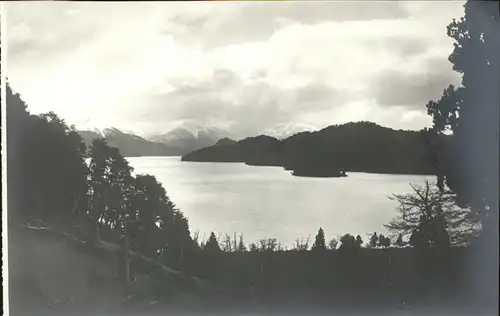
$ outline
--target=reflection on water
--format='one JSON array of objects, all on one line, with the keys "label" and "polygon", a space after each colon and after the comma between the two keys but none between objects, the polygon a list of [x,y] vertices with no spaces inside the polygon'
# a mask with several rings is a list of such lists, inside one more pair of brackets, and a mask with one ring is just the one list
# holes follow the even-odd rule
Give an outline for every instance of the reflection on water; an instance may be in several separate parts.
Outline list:
[{"label": "reflection on water", "polygon": [[184,213],[189,220],[192,233],[199,229],[200,237],[214,231],[216,235],[227,233],[231,235],[242,233],[246,243],[255,242],[263,238],[276,238],[284,244],[289,245],[298,238],[310,236],[311,244],[320,225],[325,231],[325,237],[329,239],[346,233],[359,234],[367,241],[368,235],[374,231],[385,232],[384,225],[396,214],[394,202],[387,198],[393,193],[405,193],[410,191],[409,183],[421,184],[427,177],[408,175],[386,175],[359,173],[350,173],[348,178],[307,178],[293,177],[289,172],[277,167],[256,167],[233,163],[209,163],[181,162],[179,157],[140,157],[127,159],[135,169],[134,173],[148,173],[156,176],[158,181],[162,182],[170,198]]}]

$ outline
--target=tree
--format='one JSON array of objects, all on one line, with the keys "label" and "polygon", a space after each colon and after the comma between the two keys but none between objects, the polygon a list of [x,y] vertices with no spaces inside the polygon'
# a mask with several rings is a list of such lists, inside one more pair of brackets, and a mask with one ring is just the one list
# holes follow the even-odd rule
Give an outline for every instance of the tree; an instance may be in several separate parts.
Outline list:
[{"label": "tree", "polygon": [[341,250],[349,250],[361,248],[362,240],[360,244],[359,242],[360,240],[349,234],[346,234],[340,238],[340,242],[341,244],[339,248]]},{"label": "tree", "polygon": [[203,249],[204,252],[210,253],[212,254],[221,252],[221,250],[219,244],[215,235],[214,232],[211,232],[211,233],[208,240]]},{"label": "tree", "polygon": [[313,245],[311,250],[326,250],[325,238],[323,229],[321,228],[320,227],[316,236],[315,241]]},{"label": "tree", "polygon": [[399,234],[397,239],[395,243],[397,245],[395,246],[401,247],[405,246],[404,245],[402,234]]},{"label": "tree", "polygon": [[8,119],[6,121],[6,144],[8,148],[7,153],[7,184],[9,189],[7,190],[8,216],[9,224],[25,219],[33,209],[32,200],[32,192],[29,191],[30,187],[26,170],[26,165],[31,162],[25,158],[28,149],[26,140],[29,136],[30,132],[30,126],[32,118],[27,110],[27,106],[19,94],[13,92],[8,82],[6,85],[6,115]]},{"label": "tree", "polygon": [[498,250],[498,145],[498,123],[500,100],[500,53],[498,2],[494,1],[468,1],[465,5],[465,16],[458,20],[453,20],[448,27],[448,36],[455,40],[455,48],[449,58],[454,70],[462,75],[462,86],[458,88],[450,87],[445,90],[440,100],[427,103],[428,112],[433,118],[433,133],[438,137],[448,132],[451,138],[447,145],[435,146],[440,167],[439,182],[447,185],[457,196],[457,202],[463,207],[470,207],[481,221],[485,237],[483,241],[487,243],[494,242],[487,247],[494,253]]},{"label": "tree", "polygon": [[378,244],[379,238],[380,237],[378,237],[376,232],[374,232],[370,239],[369,243],[369,247],[372,248],[376,248]]},{"label": "tree", "polygon": [[308,251],[309,249],[309,243],[310,235],[308,238],[304,240],[304,238],[298,239],[295,242],[293,246],[293,250],[296,251]]},{"label": "tree", "polygon": [[[453,65],[453,69],[462,75],[462,86],[445,91],[442,98],[436,102],[432,101],[427,104],[428,112],[434,119],[433,132],[436,138],[447,132],[452,133],[448,146],[438,146],[435,154],[440,170],[438,174],[439,182],[445,183],[456,196],[457,203],[463,207],[470,207],[473,213],[481,222],[482,231],[478,249],[481,253],[476,256],[479,260],[474,270],[481,271],[482,275],[477,278],[477,287],[481,287],[488,293],[498,293],[498,283],[494,280],[498,280],[498,218],[499,166],[498,157],[499,147],[498,122],[500,103],[500,68],[499,5],[498,1],[477,1],[469,0],[465,5],[465,15],[459,20],[453,20],[448,27],[448,36],[455,40],[453,53],[448,58]],[[491,291],[486,289],[491,285]],[[495,294],[491,299],[496,300]]]},{"label": "tree", "polygon": [[133,192],[130,202],[128,217],[139,220],[129,228],[130,239],[132,244],[138,250],[144,254],[152,256],[160,253],[164,256],[169,245],[172,244],[173,240],[169,240],[167,231],[171,232],[171,226],[174,221],[174,207],[167,195],[165,190],[154,176],[140,174],[135,176],[133,184]]},{"label": "tree", "polygon": [[258,251],[258,247],[257,244],[253,243],[252,242],[249,246],[249,251],[252,252],[256,252]]},{"label": "tree", "polygon": [[329,243],[328,249],[331,250],[336,250],[338,245],[338,240],[334,238],[332,238]]},{"label": "tree", "polygon": [[100,237],[100,227],[104,227],[108,229],[114,229],[120,234],[123,229],[122,225],[117,223],[121,219],[125,219],[132,210],[131,204],[133,189],[133,178],[131,174],[132,169],[124,157],[119,152],[117,148],[109,147],[104,139],[95,139],[92,143],[90,152],[89,175],[90,212],[89,216],[92,224],[95,228],[95,236],[99,241]]},{"label": "tree", "polygon": [[247,250],[243,240],[243,236],[241,233],[239,237],[239,242],[236,250],[239,252],[245,252]]},{"label": "tree", "polygon": [[460,208],[454,204],[453,195],[447,193],[440,190],[435,183],[432,184],[426,181],[423,186],[410,185],[413,191],[412,193],[404,194],[394,194],[391,199],[397,201],[399,215],[385,226],[391,231],[404,236],[413,236],[410,240],[411,244],[431,247],[436,246],[445,247],[450,244],[455,245],[466,243],[477,233],[478,229],[477,221],[472,218],[469,210]]},{"label": "tree", "polygon": [[278,243],[276,238],[268,238],[266,239],[262,239],[259,241],[260,245],[260,251],[272,252],[280,249],[278,249],[280,245]]},{"label": "tree", "polygon": [[380,234],[379,239],[379,246],[385,248],[389,247],[391,243],[390,239],[382,234]]},{"label": "tree", "polygon": [[85,146],[73,127],[69,126],[55,114],[51,112],[39,115],[31,115],[27,110],[27,106],[19,94],[13,92],[7,84],[6,95],[7,114],[9,118],[7,122],[8,170],[10,209],[22,218],[36,218],[45,220],[69,222],[77,218],[76,213],[85,207],[87,187],[86,177],[87,169],[84,162]]},{"label": "tree", "polygon": [[360,249],[363,243],[362,237],[359,235],[357,235],[356,240],[356,244],[357,244]]},{"label": "tree", "polygon": [[231,252],[232,250],[232,246],[231,237],[227,234],[226,234],[224,239],[222,243],[222,251],[227,252]]},{"label": "tree", "polygon": [[203,249],[203,251],[210,253],[217,253],[221,251],[217,237],[216,238],[214,232],[212,232],[208,238],[208,240]]}]

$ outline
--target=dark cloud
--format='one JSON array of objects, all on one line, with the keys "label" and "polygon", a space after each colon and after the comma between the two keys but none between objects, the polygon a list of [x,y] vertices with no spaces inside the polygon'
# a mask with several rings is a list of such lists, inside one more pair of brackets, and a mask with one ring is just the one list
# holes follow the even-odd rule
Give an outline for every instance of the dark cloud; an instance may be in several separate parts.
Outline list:
[{"label": "dark cloud", "polygon": [[[224,45],[268,40],[281,25],[284,20],[306,24],[315,24],[327,21],[341,22],[346,21],[363,21],[379,19],[394,19],[408,17],[408,13],[395,1],[327,1],[317,2],[264,2],[224,4],[234,6],[231,13],[211,20],[206,17],[199,17],[190,19],[177,17],[172,21],[183,26],[182,32],[176,34],[175,29],[165,29],[166,34],[174,30],[173,35],[180,41],[190,41],[186,37],[187,33],[196,34],[201,34],[199,39],[205,49],[210,50]],[[218,10],[215,4],[212,9]]]},{"label": "dark cloud", "polygon": [[414,57],[423,54],[433,47],[433,44],[429,38],[424,37],[420,37],[409,35],[390,35],[382,38],[378,37],[364,39],[362,44],[368,50],[385,50],[393,54],[406,58]]},{"label": "dark cloud", "polygon": [[460,80],[458,75],[450,71],[451,65],[444,60],[436,59],[428,62],[425,69],[417,73],[405,73],[401,71],[389,70],[385,70],[383,74],[377,77],[377,79],[371,86],[371,90],[379,105],[384,106],[400,106],[415,109],[423,108],[429,101],[438,99],[445,88],[451,84],[459,84]]}]

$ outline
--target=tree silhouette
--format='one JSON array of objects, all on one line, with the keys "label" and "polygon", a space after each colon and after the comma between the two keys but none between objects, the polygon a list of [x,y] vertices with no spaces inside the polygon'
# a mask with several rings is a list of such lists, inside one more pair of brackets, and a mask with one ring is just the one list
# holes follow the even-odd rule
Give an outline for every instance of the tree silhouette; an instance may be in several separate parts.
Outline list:
[{"label": "tree silhouette", "polygon": [[309,236],[308,238],[304,240],[304,238],[298,239],[296,239],[294,244],[293,246],[293,250],[298,251],[308,251],[309,249]]},{"label": "tree silhouette", "polygon": [[261,251],[272,252],[278,250],[279,250],[280,246],[276,238],[269,238],[265,239],[261,239],[260,242],[259,240],[260,246],[259,250]]},{"label": "tree silhouette", "polygon": [[361,238],[358,234],[359,239],[349,234],[346,234],[340,238],[340,242],[341,244],[339,248],[341,250],[348,250],[357,249],[361,247],[362,241],[362,239],[360,244],[360,240]]},{"label": "tree silhouette", "polygon": [[334,238],[332,238],[329,243],[328,248],[330,250],[336,250],[338,245],[338,240]]},{"label": "tree silhouette", "polygon": [[123,227],[117,221],[127,218],[128,214],[131,210],[130,203],[132,198],[133,186],[133,179],[131,175],[132,168],[128,164],[124,157],[120,154],[117,148],[109,147],[104,139],[95,139],[92,143],[90,154],[90,162],[89,166],[90,170],[90,203],[91,207],[90,212],[91,223],[95,228],[95,237],[99,241],[101,227],[109,229],[117,229],[117,232],[122,231]]},{"label": "tree silhouette", "polygon": [[360,249],[361,245],[362,247],[363,242],[362,237],[359,235],[357,235],[356,239],[356,243]]},{"label": "tree silhouette", "polygon": [[478,223],[472,218],[469,210],[457,207],[454,202],[453,196],[440,190],[435,183],[430,184],[427,180],[423,186],[419,186],[409,185],[414,189],[412,193],[400,195],[396,194],[391,198],[397,202],[399,215],[385,226],[392,231],[403,236],[413,235],[409,243],[416,245],[435,246],[445,246],[451,243],[457,245],[466,243],[478,232]]},{"label": "tree silhouette", "polygon": [[311,250],[326,250],[325,238],[323,229],[321,228],[319,228],[318,232],[315,238],[315,242],[314,243]]},{"label": "tree silhouette", "polygon": [[397,245],[395,246],[401,247],[405,246],[404,245],[402,234],[399,234],[397,239],[395,243]]},{"label": "tree silhouette", "polygon": [[385,248],[389,247],[391,242],[390,239],[382,234],[381,233],[378,239],[378,245],[383,248]]},{"label": "tree silhouette", "polygon": [[257,245],[258,244],[252,243],[249,246],[249,251],[251,252],[255,252],[259,250],[259,249]]},{"label": "tree silhouette", "polygon": [[374,248],[376,248],[378,244],[379,238],[380,237],[378,237],[376,232],[374,232],[370,239],[369,243],[369,247]]},{"label": "tree silhouette", "polygon": [[[434,146],[432,146],[436,162],[439,167],[438,180],[443,190],[445,184],[456,196],[457,203],[462,207],[470,207],[473,215],[480,219],[482,230],[479,247],[483,253],[478,254],[477,270],[483,273],[476,286],[484,288],[486,283],[492,286],[491,290],[484,290],[489,293],[498,293],[498,283],[490,280],[498,280],[498,214],[499,170],[498,155],[499,149],[498,132],[500,100],[500,53],[500,39],[498,35],[499,15],[499,1],[482,1],[468,0],[464,6],[465,16],[448,24],[447,35],[454,40],[454,49],[449,58],[454,70],[462,75],[461,86],[457,88],[452,86],[445,90],[440,100],[427,103],[427,112],[433,119]],[[436,139],[446,133],[451,134],[451,140],[444,144]]]},{"label": "tree silhouette", "polygon": [[222,251],[227,252],[231,252],[232,250],[232,244],[231,237],[227,234],[225,234],[225,236],[222,242],[221,241],[222,246],[221,247]]},{"label": "tree silhouette", "polygon": [[13,92],[7,84],[6,95],[7,114],[9,118],[7,124],[7,145],[9,149],[7,166],[9,175],[8,182],[12,186],[10,194],[12,208],[20,218],[35,218],[64,223],[75,220],[80,210],[85,209],[87,186],[87,170],[84,160],[85,146],[73,127],[68,125],[55,114],[51,112],[39,115],[31,115],[27,110],[27,106],[19,94]]},{"label": "tree silhouette", "polygon": [[243,240],[243,235],[241,234],[240,233],[238,245],[236,250],[239,252],[245,252],[247,250]]},{"label": "tree silhouette", "polygon": [[203,250],[208,253],[210,253],[212,254],[221,252],[221,249],[214,233],[212,231],[207,242]]}]

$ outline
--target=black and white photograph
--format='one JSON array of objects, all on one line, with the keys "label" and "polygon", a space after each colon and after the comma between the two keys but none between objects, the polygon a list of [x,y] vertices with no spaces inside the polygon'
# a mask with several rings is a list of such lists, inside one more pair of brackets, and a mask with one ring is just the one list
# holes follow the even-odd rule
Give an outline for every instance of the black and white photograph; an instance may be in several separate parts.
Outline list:
[{"label": "black and white photograph", "polygon": [[5,315],[382,315],[498,315],[500,52],[500,22],[499,1],[464,0],[406,1],[326,1],[1,1],[2,200],[3,308]]}]

